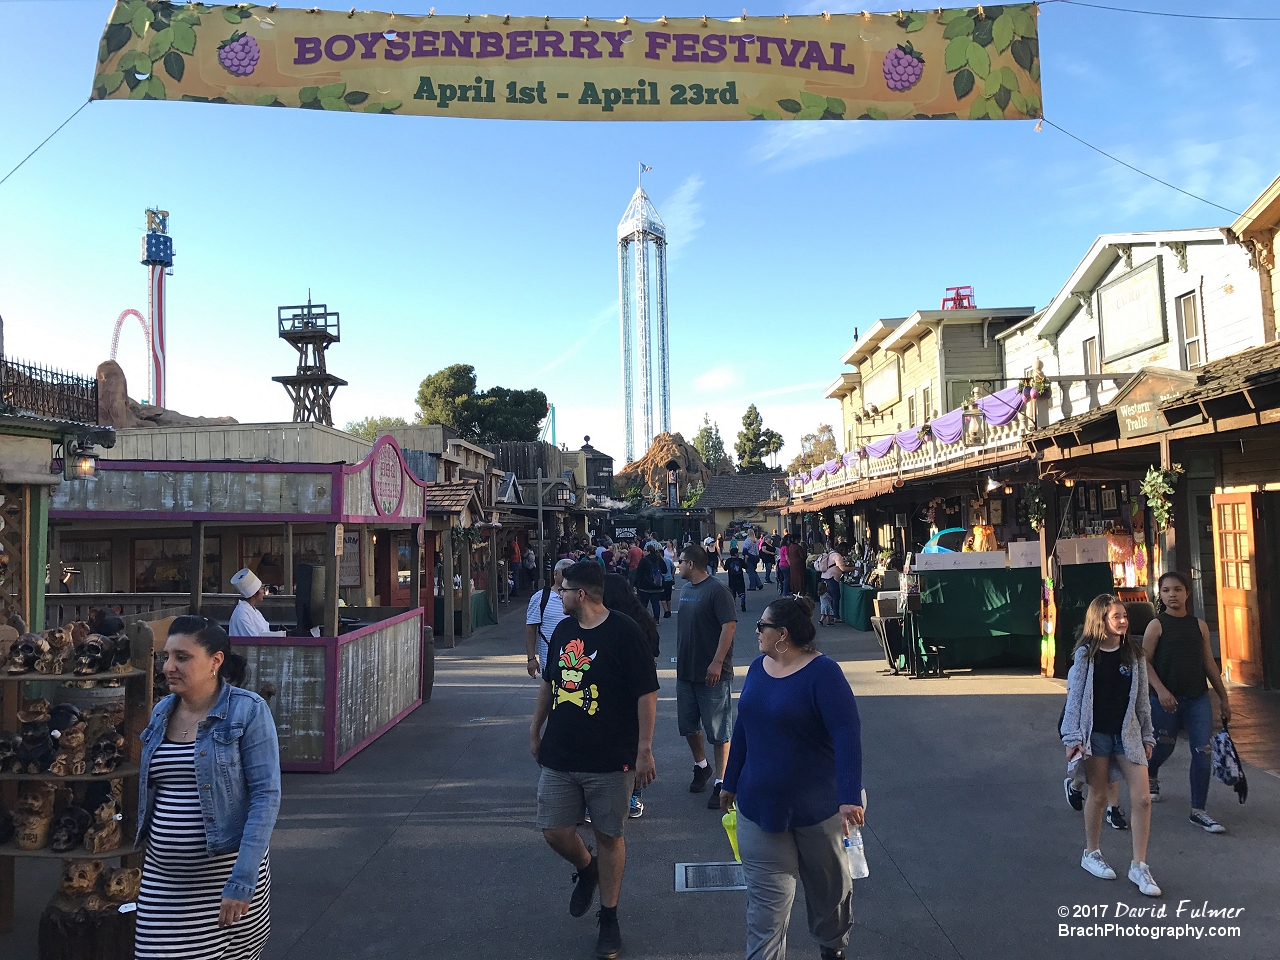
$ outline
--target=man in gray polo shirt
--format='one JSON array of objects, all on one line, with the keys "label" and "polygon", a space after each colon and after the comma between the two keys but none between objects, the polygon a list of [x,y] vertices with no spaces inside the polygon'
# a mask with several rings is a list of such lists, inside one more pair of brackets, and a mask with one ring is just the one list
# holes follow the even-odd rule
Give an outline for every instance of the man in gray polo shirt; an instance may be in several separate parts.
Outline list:
[{"label": "man in gray polo shirt", "polygon": [[[718,810],[722,779],[727,761],[732,730],[732,651],[737,615],[731,593],[721,582],[707,572],[707,554],[700,546],[689,544],[682,549],[676,571],[686,582],[680,595],[677,632],[677,703],[679,732],[688,741],[695,764],[689,792],[703,792],[713,771],[716,779],[707,807]],[[704,747],[704,732],[713,749],[715,768],[710,770]]]}]

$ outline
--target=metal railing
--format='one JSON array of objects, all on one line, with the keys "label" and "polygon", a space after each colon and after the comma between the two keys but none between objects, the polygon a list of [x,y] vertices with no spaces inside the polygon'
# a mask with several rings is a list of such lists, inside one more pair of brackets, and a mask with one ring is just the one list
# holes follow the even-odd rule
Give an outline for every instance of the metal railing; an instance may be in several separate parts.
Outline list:
[{"label": "metal railing", "polygon": [[44,418],[96,424],[98,419],[97,380],[8,358],[0,358],[0,403],[14,410]]}]

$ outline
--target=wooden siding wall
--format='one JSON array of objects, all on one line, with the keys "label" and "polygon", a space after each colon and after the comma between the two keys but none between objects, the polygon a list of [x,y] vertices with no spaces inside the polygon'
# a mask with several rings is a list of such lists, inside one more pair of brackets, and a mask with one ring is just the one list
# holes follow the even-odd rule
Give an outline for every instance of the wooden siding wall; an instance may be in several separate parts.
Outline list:
[{"label": "wooden siding wall", "polygon": [[117,431],[117,445],[101,454],[106,459],[173,461],[212,461],[223,460],[256,461],[268,460],[286,463],[356,463],[368,455],[373,445],[369,442],[326,425],[307,423],[303,424],[249,424],[154,428],[128,428]]},{"label": "wooden siding wall", "polygon": [[[578,456],[565,453],[549,443],[542,441],[527,442],[504,442],[488,444],[486,448],[492,452],[496,459],[493,465],[505,472],[514,472],[517,478],[522,480],[535,479],[538,468],[542,469],[544,477],[561,477],[564,470],[577,468],[580,464]],[[579,477],[579,483],[585,485],[585,473]]]},{"label": "wooden siding wall", "polygon": [[54,488],[50,510],[118,512],[133,512],[170,518],[174,514],[205,512],[219,513],[328,515],[332,507],[330,475],[317,473],[239,472],[198,471],[102,470],[94,479],[65,482]]},{"label": "wooden siding wall", "polygon": [[1261,489],[1268,484],[1280,484],[1280,438],[1272,435],[1243,440],[1243,450],[1239,444],[1224,445],[1222,449],[1222,487],[1229,488],[1256,485]]},{"label": "wooden siding wall", "polygon": [[402,448],[417,450],[429,453],[445,453],[448,440],[457,438],[457,432],[440,424],[421,424],[387,429],[386,434],[392,436]]},{"label": "wooden siding wall", "polygon": [[[377,515],[371,485],[371,475],[373,464],[370,463],[357,473],[348,474],[344,477],[343,500],[343,511],[345,515],[370,517]],[[405,475],[403,479],[403,497],[399,515],[394,519],[405,520],[421,520],[424,515],[422,488],[413,482],[410,475]]]},{"label": "wooden siding wall", "polygon": [[232,647],[248,661],[244,688],[258,693],[266,682],[274,683],[277,693],[269,703],[276,726],[282,762],[320,763],[324,761],[325,731],[325,646],[256,645]]},{"label": "wooden siding wall", "polygon": [[337,735],[337,757],[342,756],[386,725],[419,698],[421,685],[422,623],[420,615],[390,625],[339,647],[339,677]]}]

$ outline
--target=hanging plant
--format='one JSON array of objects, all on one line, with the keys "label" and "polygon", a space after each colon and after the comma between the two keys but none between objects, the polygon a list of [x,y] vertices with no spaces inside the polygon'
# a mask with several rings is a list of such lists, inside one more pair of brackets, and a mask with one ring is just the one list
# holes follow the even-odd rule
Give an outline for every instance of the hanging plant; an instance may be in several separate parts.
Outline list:
[{"label": "hanging plant", "polygon": [[1039,399],[1051,399],[1051,384],[1042,372],[1037,372],[1032,375],[1020,379],[1019,385],[1026,399],[1033,401]]},{"label": "hanging plant", "polygon": [[455,554],[461,550],[464,544],[473,547],[485,540],[479,529],[474,526],[469,527],[452,527],[450,531],[451,543]]},{"label": "hanging plant", "polygon": [[1027,507],[1027,513],[1030,524],[1035,531],[1039,532],[1043,527],[1047,504],[1044,498],[1041,484],[1037,482],[1024,484],[1024,497]]},{"label": "hanging plant", "polygon": [[917,432],[918,439],[924,442],[930,441],[933,437],[933,432],[930,424],[927,423],[922,425]]},{"label": "hanging plant", "polygon": [[1175,489],[1178,476],[1185,472],[1180,464],[1174,463],[1168,470],[1151,466],[1139,489],[1145,497],[1154,519],[1157,531],[1164,532],[1167,528],[1172,517],[1172,505],[1169,499]]}]

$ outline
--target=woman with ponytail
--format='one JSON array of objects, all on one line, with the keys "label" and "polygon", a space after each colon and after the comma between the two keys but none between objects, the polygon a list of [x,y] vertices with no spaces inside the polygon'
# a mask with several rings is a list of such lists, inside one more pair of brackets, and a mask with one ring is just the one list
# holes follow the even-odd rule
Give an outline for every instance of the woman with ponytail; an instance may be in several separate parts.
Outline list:
[{"label": "woman with ponytail", "polygon": [[761,655],[751,665],[742,688],[720,800],[723,810],[737,804],[737,835],[747,888],[747,960],[783,960],[797,879],[804,885],[810,933],[819,944],[822,960],[843,959],[853,924],[851,872],[843,844],[851,829],[864,825],[860,723],[854,696],[839,664],[816,650],[812,600],[794,594],[771,602],[755,627]]},{"label": "woman with ponytail", "polygon": [[281,784],[277,735],[269,708],[261,697],[237,686],[245,678],[245,659],[232,652],[226,631],[203,617],[183,616],[173,620],[165,646],[165,677],[171,692],[157,704],[141,737],[143,744],[139,790],[141,813],[136,844],[146,847],[136,921],[135,958],[217,958],[221,960],[258,960],[270,931],[270,869],[268,847],[280,803]]}]

